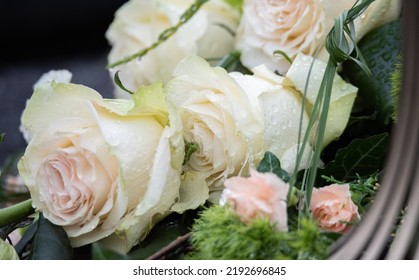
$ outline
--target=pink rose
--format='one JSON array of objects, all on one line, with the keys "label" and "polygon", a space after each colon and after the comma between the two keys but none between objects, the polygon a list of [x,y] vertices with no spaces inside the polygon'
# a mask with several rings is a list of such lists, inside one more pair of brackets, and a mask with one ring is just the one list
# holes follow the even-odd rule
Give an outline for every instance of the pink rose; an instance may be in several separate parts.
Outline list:
[{"label": "pink rose", "polygon": [[348,223],[352,222],[359,218],[358,208],[351,199],[351,195],[348,184],[343,185],[334,184],[318,189],[314,188],[313,191],[310,203],[310,210],[312,211],[314,219],[319,222],[319,227],[325,231],[340,232],[344,232],[348,229],[349,225]]},{"label": "pink rose", "polygon": [[252,169],[248,178],[242,177],[231,177],[224,182],[225,187],[221,199],[221,204],[227,203],[232,206],[243,222],[247,222],[254,218],[260,218],[265,217],[269,219],[272,223],[276,224],[276,228],[280,231],[288,231],[287,220],[287,205],[286,201],[289,185],[283,181],[273,173],[260,173]]}]

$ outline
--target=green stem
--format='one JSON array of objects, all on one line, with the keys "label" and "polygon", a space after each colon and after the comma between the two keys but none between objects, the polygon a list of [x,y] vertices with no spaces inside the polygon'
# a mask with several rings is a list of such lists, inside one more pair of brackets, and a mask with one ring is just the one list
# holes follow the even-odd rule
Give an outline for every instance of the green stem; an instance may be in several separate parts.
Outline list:
[{"label": "green stem", "polygon": [[164,42],[177,32],[180,27],[189,21],[192,17],[194,15],[198,12],[202,5],[206,3],[209,0],[196,0],[181,16],[177,24],[165,30],[158,36],[158,40],[148,47],[141,50],[131,55],[127,56],[120,60],[110,64],[106,67],[109,69],[127,63],[132,60],[141,58],[147,54],[150,51],[154,49]]},{"label": "green stem", "polygon": [[19,203],[9,207],[2,209],[0,209],[0,228],[7,225],[26,217],[35,212],[32,206],[32,201],[33,200],[29,199],[27,200]]}]

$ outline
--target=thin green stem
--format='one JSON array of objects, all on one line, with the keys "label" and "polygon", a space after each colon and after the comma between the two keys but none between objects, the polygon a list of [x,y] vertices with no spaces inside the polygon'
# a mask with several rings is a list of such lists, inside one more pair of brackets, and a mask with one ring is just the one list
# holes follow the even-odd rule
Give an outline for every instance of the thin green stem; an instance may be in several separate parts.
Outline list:
[{"label": "thin green stem", "polygon": [[26,217],[34,213],[35,212],[32,206],[32,201],[33,200],[29,199],[27,200],[19,203],[9,207],[2,209],[0,209],[0,227],[2,227],[10,224]]},{"label": "thin green stem", "polygon": [[332,90],[333,86],[333,82],[336,71],[336,64],[329,60],[325,71],[325,75],[320,87],[319,91],[325,93],[321,95],[323,97],[322,104],[320,116],[314,148],[314,152],[312,156],[311,163],[312,168],[308,170],[309,172],[308,180],[306,188],[306,208],[308,211],[312,192],[315,183],[317,172],[317,168],[319,165],[321,152],[323,148],[323,143],[326,127]]},{"label": "thin green stem", "polygon": [[113,68],[120,65],[127,63],[132,60],[145,56],[148,52],[154,49],[164,42],[177,32],[180,27],[189,21],[192,17],[194,15],[198,12],[202,5],[209,1],[207,0],[196,0],[181,16],[177,24],[163,31],[158,37],[157,41],[148,47],[143,49],[142,50],[131,55],[127,56],[120,60],[115,62],[108,65],[107,68]]}]

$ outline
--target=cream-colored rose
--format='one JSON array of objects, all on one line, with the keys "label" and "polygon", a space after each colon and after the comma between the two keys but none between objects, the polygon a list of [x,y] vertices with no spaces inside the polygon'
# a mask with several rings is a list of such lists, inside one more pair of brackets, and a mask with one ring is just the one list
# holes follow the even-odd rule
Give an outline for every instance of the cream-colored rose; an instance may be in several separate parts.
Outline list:
[{"label": "cream-colored rose", "polygon": [[271,222],[275,224],[278,231],[288,231],[287,216],[287,205],[286,201],[289,187],[287,183],[283,182],[279,177],[272,173],[260,173],[253,169],[250,169],[250,177],[231,177],[224,182],[225,188],[222,194],[220,203],[230,205],[238,215],[242,221],[246,223],[255,218],[268,218]]},{"label": "cream-colored rose", "polygon": [[198,150],[193,153],[185,167],[187,172],[198,172],[204,175],[206,181],[211,191],[223,188],[223,182],[227,177],[240,174],[248,174],[248,167],[254,165],[263,155],[262,147],[263,143],[263,124],[259,114],[253,110],[253,107],[245,92],[223,68],[210,66],[205,60],[196,56],[191,56],[180,62],[174,72],[174,78],[167,84],[167,93],[181,115],[183,125],[185,142],[198,144]]},{"label": "cream-colored rose", "polygon": [[180,197],[180,173],[184,154],[180,120],[164,100],[162,84],[141,89],[132,100],[105,100],[95,91],[85,86],[67,83],[57,83],[53,81],[39,85],[27,105],[22,117],[22,122],[29,135],[29,144],[18,165],[19,171],[30,191],[33,207],[53,223],[63,227],[70,239],[72,246],[77,247],[111,236],[112,242],[108,242],[114,250],[125,252],[142,239],[155,223],[169,213]]},{"label": "cream-colored rose", "polygon": [[[272,152],[279,158],[282,168],[290,173],[294,172],[297,157],[297,153],[300,149],[307,127],[312,108],[316,100],[323,75],[327,65],[318,59],[313,63],[312,57],[299,54],[284,78],[273,73],[263,65],[253,68],[254,75],[244,75],[240,73],[229,73],[245,91],[251,100],[255,111],[261,114],[264,121],[264,150]],[[330,106],[323,145],[324,147],[342,134],[349,119],[350,113],[356,96],[357,88],[346,82],[336,75],[334,79]],[[303,154],[299,169],[303,169],[309,167],[311,151],[314,144],[314,138],[310,137]],[[308,79],[306,98],[304,95],[305,85]],[[303,100],[307,101],[302,112]],[[311,69],[311,76],[308,78]]]},{"label": "cream-colored rose", "polygon": [[[160,80],[166,83],[172,76],[173,70],[179,61],[189,55],[198,55],[206,59],[220,58],[234,49],[234,36],[232,32],[236,30],[239,20],[239,12],[221,0],[212,0],[204,4],[199,11],[170,38],[142,58],[111,69],[112,76],[117,70],[121,70],[119,74],[124,86],[134,91],[141,85],[148,85]],[[115,18],[107,31],[106,36],[112,47],[108,60],[110,64],[127,56],[140,51],[156,42],[160,33],[168,28],[177,24],[181,15],[194,1],[190,0],[131,0],[122,6],[116,13]],[[116,91],[117,97],[128,96],[117,87]]]},{"label": "cream-colored rose", "polygon": [[[284,51],[292,60],[300,53],[313,56],[320,50],[322,59],[328,58],[324,48],[325,38],[333,26],[335,20],[343,11],[351,8],[356,1],[352,0],[309,0],[305,1],[283,0],[244,0],[243,14],[236,37],[236,48],[242,52],[241,61],[249,69],[264,63],[269,69],[284,74],[290,66],[289,62],[281,55],[274,55],[275,51]],[[355,23],[358,32],[357,39],[359,39],[373,28],[397,18],[400,12],[400,0],[376,0]]]},{"label": "cream-colored rose", "polygon": [[350,224],[360,218],[357,207],[351,199],[351,194],[349,190],[349,185],[343,185],[334,184],[320,188],[314,188],[313,190],[309,208],[312,212],[314,219],[318,221],[319,226],[322,230],[334,232],[345,232],[350,226]]}]

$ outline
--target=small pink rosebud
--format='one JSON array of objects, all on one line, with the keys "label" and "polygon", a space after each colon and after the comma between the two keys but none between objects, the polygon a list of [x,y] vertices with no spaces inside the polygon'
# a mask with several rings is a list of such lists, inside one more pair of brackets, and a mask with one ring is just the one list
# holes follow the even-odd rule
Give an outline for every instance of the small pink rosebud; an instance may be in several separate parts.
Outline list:
[{"label": "small pink rosebud", "polygon": [[334,232],[345,232],[349,227],[350,223],[360,218],[357,207],[352,200],[348,184],[343,185],[334,184],[319,188],[314,188],[313,190],[309,208],[312,212],[314,219],[318,221],[318,225],[322,230]]},{"label": "small pink rosebud", "polygon": [[273,173],[260,173],[255,170],[251,170],[249,178],[241,177],[231,177],[224,182],[225,187],[221,199],[221,204],[227,203],[232,206],[243,222],[248,222],[252,219],[265,217],[275,224],[278,231],[288,231],[287,220],[287,205],[286,201],[289,185],[283,181]]}]

